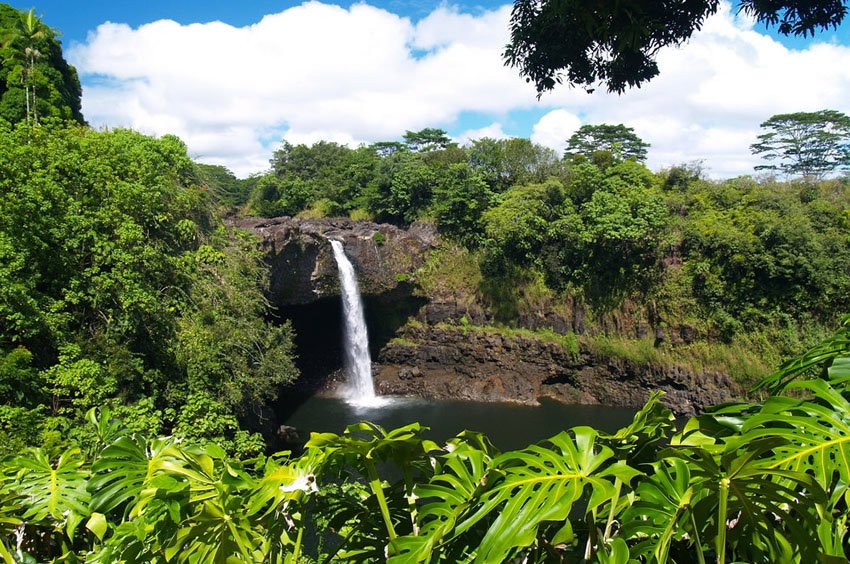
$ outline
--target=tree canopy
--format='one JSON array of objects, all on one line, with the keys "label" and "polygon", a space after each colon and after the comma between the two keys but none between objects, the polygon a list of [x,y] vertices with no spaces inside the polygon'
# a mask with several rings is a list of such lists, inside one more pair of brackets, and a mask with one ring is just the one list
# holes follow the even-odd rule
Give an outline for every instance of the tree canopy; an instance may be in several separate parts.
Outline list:
[{"label": "tree canopy", "polygon": [[416,132],[410,131],[406,131],[403,137],[406,145],[411,151],[422,152],[447,148],[451,144],[451,140],[448,136],[445,130],[433,128],[426,128]]},{"label": "tree canopy", "polygon": [[646,158],[649,144],[644,142],[640,137],[635,134],[634,129],[621,124],[613,125],[608,124],[592,125],[582,125],[570,138],[565,153],[565,157],[574,157],[580,155],[590,158],[595,153],[601,151],[608,151],[615,159],[632,159],[642,163]]},{"label": "tree canopy", "polygon": [[223,228],[212,213],[209,191],[198,186],[198,174],[181,141],[172,135],[156,139],[126,130],[102,132],[46,120],[37,128],[0,121],[0,347],[0,453],[8,448],[4,436],[30,437],[31,442],[48,445],[94,406],[112,406],[140,429],[216,440],[235,449],[262,449],[262,442],[239,430],[236,416],[275,397],[279,384],[295,377],[288,326],[274,327],[263,320],[267,305],[261,290],[264,272],[255,240]]},{"label": "tree canopy", "polygon": [[751,146],[752,152],[772,163],[755,166],[756,170],[767,170],[778,171],[791,176],[797,175],[810,179],[819,179],[836,170],[850,167],[850,117],[837,110],[823,110],[815,112],[802,112],[774,115],[760,125],[766,132],[758,136],[759,141]]},{"label": "tree canopy", "polygon": [[[511,38],[504,52],[505,63],[513,67],[542,94],[563,82],[592,91],[601,84],[611,92],[621,93],[631,87],[639,87],[660,73],[655,57],[662,47],[680,45],[689,39],[693,32],[700,29],[706,19],[718,10],[720,0],[660,0],[649,2],[642,0],[599,0],[590,6],[583,0],[516,0],[511,15],[510,26]],[[837,0],[741,0],[738,9],[769,25],[777,25],[779,33],[805,36],[830,27],[835,28],[842,22],[847,10],[845,2]]]}]

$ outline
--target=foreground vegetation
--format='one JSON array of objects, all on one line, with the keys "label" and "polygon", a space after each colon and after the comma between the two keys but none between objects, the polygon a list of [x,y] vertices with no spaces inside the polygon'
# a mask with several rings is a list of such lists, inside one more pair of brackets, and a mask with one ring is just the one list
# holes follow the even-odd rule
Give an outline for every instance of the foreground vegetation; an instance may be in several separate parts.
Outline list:
[{"label": "foreground vegetation", "polygon": [[90,433],[85,441],[32,450],[0,461],[0,555],[8,562],[55,558],[96,562],[312,562],[316,561],[463,562],[685,562],[844,562],[850,553],[847,539],[850,490],[850,318],[838,333],[761,382],[771,395],[763,403],[720,406],[708,414],[678,424],[654,395],[629,426],[609,435],[587,427],[575,427],[525,449],[500,453],[481,434],[465,432],[438,446],[417,423],[389,432],[366,422],[350,426],[344,434],[313,434],[301,456],[284,453],[239,462],[214,445],[188,446],[173,437],[149,438],[126,427],[105,409],[89,411]]}]

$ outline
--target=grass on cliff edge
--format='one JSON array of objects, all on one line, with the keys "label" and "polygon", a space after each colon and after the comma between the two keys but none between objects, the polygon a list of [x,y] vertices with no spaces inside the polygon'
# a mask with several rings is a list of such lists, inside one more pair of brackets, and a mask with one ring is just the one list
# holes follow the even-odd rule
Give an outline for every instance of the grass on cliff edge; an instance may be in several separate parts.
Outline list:
[{"label": "grass on cliff edge", "polygon": [[[495,332],[505,336],[530,338],[558,344],[575,357],[582,350],[602,360],[618,358],[637,364],[650,364],[658,366],[681,365],[695,372],[714,371],[727,374],[734,380],[747,387],[772,372],[773,368],[829,335],[828,331],[816,324],[807,323],[797,329],[791,324],[768,326],[738,333],[728,342],[698,340],[692,344],[672,346],[666,343],[656,348],[653,338],[636,339],[606,334],[590,310],[586,319],[590,332],[600,331],[595,335],[561,335],[549,329],[535,330],[511,328],[522,312],[531,316],[542,311],[550,311],[569,317],[569,305],[545,286],[541,277],[529,272],[510,283],[498,287],[482,275],[477,254],[458,245],[445,244],[431,253],[427,262],[416,274],[416,282],[423,295],[432,299],[436,297],[453,300],[459,308],[488,307],[495,316],[496,324],[491,326],[474,326],[468,322],[444,327],[461,331]],[[668,320],[700,325],[694,313],[698,308],[690,298],[680,269],[668,269],[668,281],[661,288],[656,298]],[[403,338],[397,344],[410,346],[414,344]]]}]

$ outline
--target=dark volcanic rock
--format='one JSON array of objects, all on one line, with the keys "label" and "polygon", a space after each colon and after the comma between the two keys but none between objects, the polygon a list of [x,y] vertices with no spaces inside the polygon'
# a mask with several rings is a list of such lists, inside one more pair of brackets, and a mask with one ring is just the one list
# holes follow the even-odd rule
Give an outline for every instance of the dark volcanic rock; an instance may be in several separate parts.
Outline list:
[{"label": "dark volcanic rock", "polygon": [[384,394],[410,395],[439,399],[462,399],[482,401],[513,401],[532,404],[543,396],[567,403],[596,404],[637,408],[642,406],[654,389],[667,392],[662,401],[678,414],[690,415],[702,411],[705,407],[735,399],[743,391],[725,375],[712,372],[694,373],[680,366],[637,365],[621,359],[605,360],[595,358],[585,351],[573,356],[557,343],[517,336],[507,337],[496,332],[427,326],[408,327],[400,339],[392,342],[381,351],[375,371],[377,389]]},{"label": "dark volcanic rock", "polygon": [[253,232],[261,237],[271,275],[269,294],[270,300],[276,306],[310,303],[321,298],[339,294],[337,269],[328,239],[342,240],[347,255],[357,272],[361,293],[371,295],[387,292],[410,277],[415,270],[423,264],[436,239],[436,230],[431,224],[415,223],[406,231],[391,225],[341,219],[304,219],[280,217],[276,218],[245,218],[235,222],[235,226]]}]

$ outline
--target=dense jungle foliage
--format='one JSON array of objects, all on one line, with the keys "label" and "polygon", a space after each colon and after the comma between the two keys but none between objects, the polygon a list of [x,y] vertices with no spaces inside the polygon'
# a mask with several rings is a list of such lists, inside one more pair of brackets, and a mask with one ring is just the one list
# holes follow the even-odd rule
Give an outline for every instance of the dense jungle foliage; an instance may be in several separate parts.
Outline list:
[{"label": "dense jungle foliage", "polygon": [[239,462],[214,445],[189,446],[172,437],[153,438],[129,429],[106,409],[90,409],[87,440],[29,450],[0,462],[0,554],[7,562],[45,560],[105,562],[603,562],[845,562],[850,553],[847,540],[850,488],[850,318],[836,335],[789,363],[761,384],[772,394],[762,403],[720,406],[706,415],[679,422],[653,396],[630,425],[611,435],[586,427],[575,427],[525,449],[500,453],[480,434],[464,432],[440,446],[427,439],[418,423],[390,431],[368,423],[353,424],[342,434],[313,434],[302,456],[281,453]]},{"label": "dense jungle foliage", "polygon": [[[630,300],[654,305],[656,323],[693,323],[703,335],[729,342],[739,334],[769,329],[776,335],[795,333],[801,328],[833,323],[850,305],[850,189],[846,178],[821,181],[742,177],[723,181],[706,180],[697,165],[685,165],[654,173],[607,140],[608,150],[593,150],[577,141],[564,158],[525,139],[479,139],[462,148],[444,139],[424,147],[410,143],[380,143],[355,149],[328,142],[295,146],[285,143],[274,155],[271,172],[257,177],[245,213],[271,216],[284,214],[308,217],[343,215],[405,225],[417,220],[434,220],[444,238],[461,243],[483,278],[481,290],[541,285],[559,301],[566,296],[585,301],[600,315]],[[506,303],[513,297],[489,292],[495,310],[515,313]],[[629,128],[619,147],[644,147]],[[509,325],[517,321],[509,313],[498,320]]]},{"label": "dense jungle foliage", "polygon": [[187,156],[184,144],[172,135],[157,139],[126,130],[96,132],[81,126],[47,121],[35,128],[23,122],[14,127],[0,119],[0,324],[0,452],[7,453],[29,444],[50,445],[80,431],[79,423],[90,407],[110,408],[135,430],[151,434],[168,433],[194,440],[213,440],[233,452],[251,454],[263,450],[263,439],[242,429],[237,419],[256,412],[277,394],[279,386],[295,377],[289,327],[265,322],[266,302],[262,292],[266,275],[255,239],[225,228],[217,216],[215,198],[198,180],[198,169]]}]

